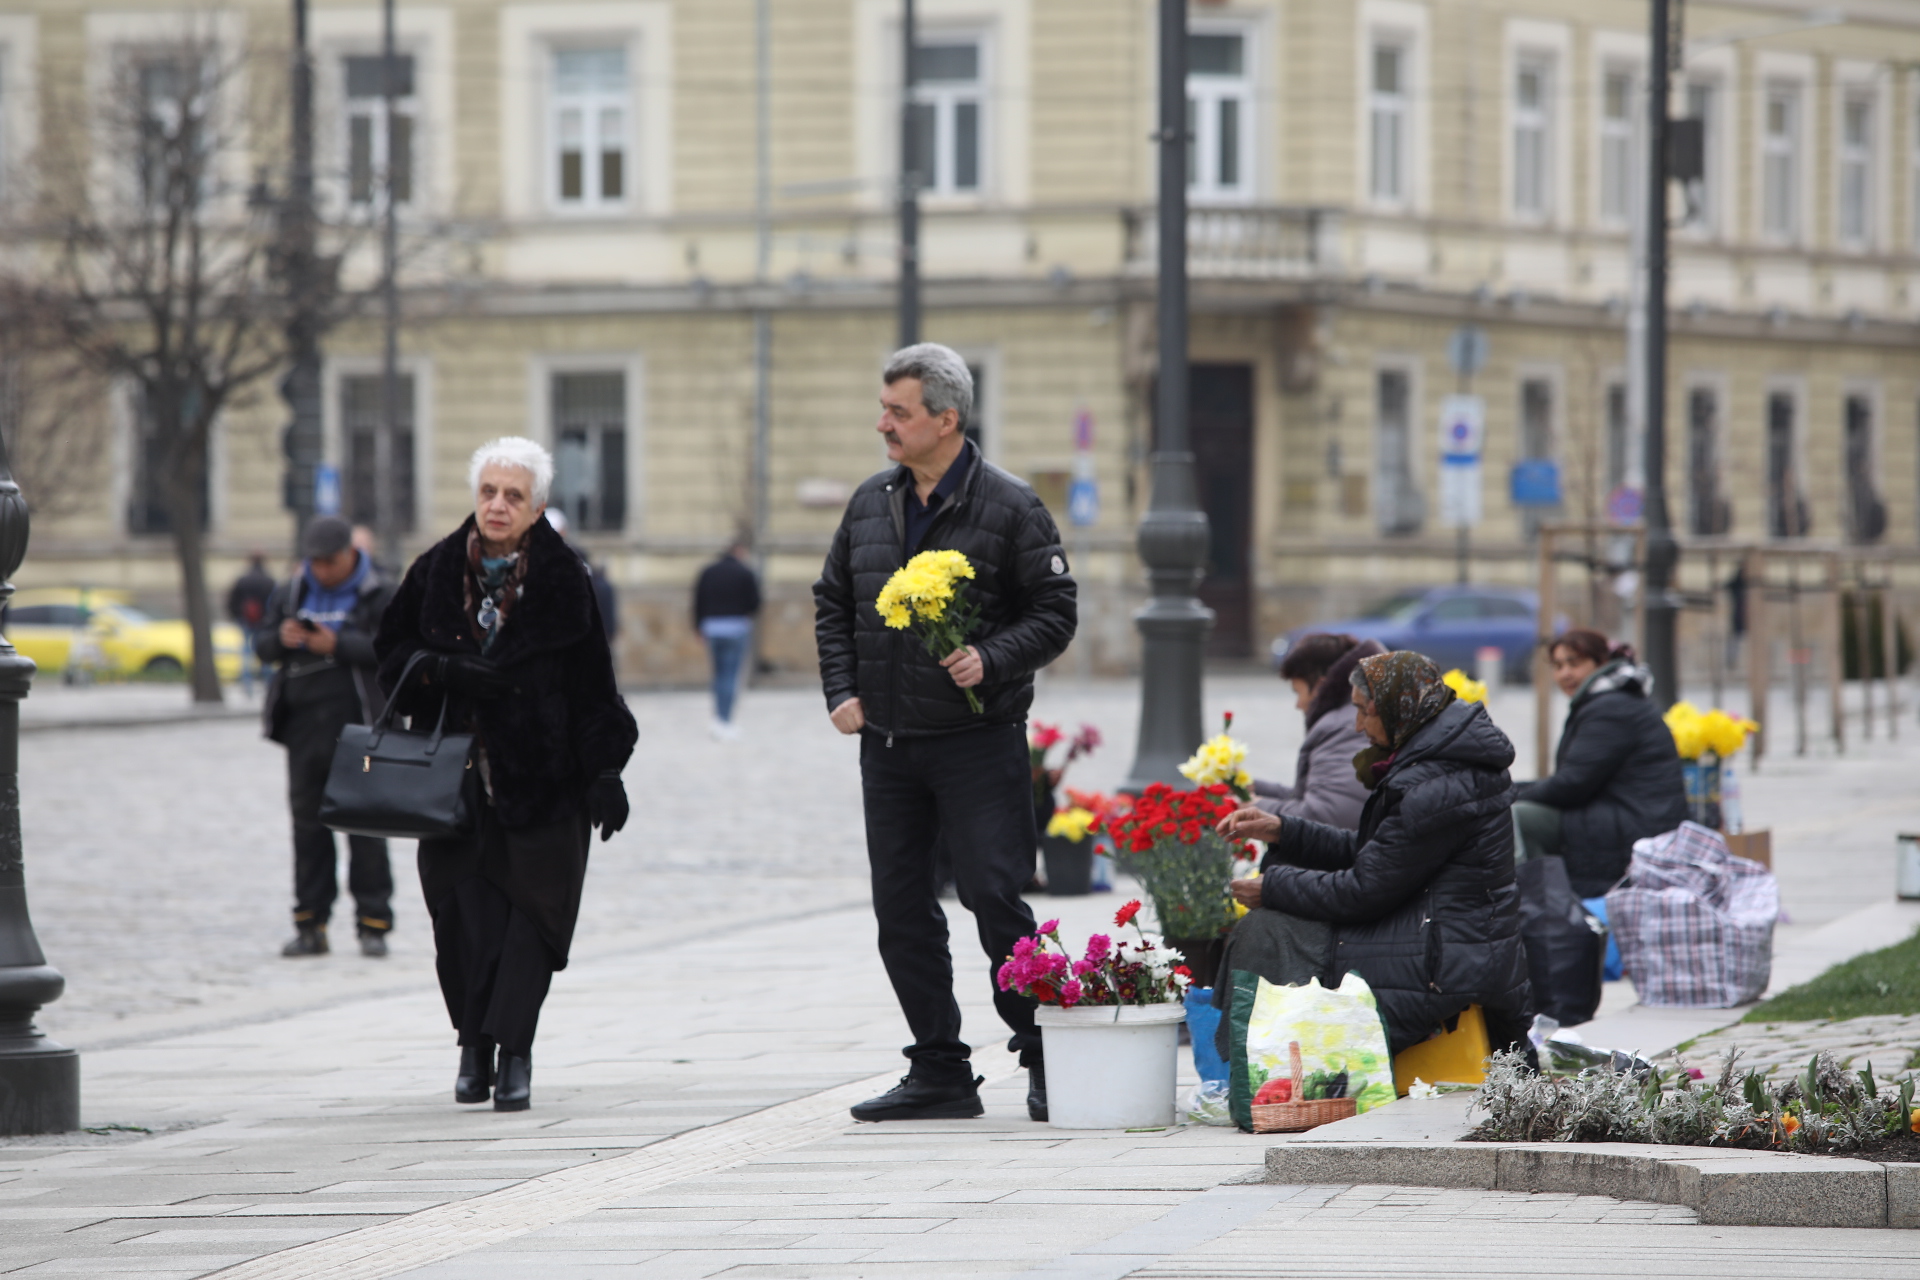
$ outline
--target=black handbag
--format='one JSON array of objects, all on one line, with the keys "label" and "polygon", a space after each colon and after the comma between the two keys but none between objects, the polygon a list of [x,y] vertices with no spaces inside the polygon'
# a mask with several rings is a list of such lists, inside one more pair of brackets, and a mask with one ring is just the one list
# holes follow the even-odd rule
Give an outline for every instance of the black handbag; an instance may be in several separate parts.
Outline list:
[{"label": "black handbag", "polygon": [[[438,719],[430,733],[393,727],[397,695],[372,726],[346,725],[336,745],[318,815],[324,825],[347,834],[402,839],[426,839],[456,836],[472,830],[477,807],[473,761],[473,734],[446,734],[447,699],[443,698]],[[422,651],[408,661],[395,688],[396,696],[429,653]]]},{"label": "black handbag", "polygon": [[1520,931],[1528,963],[1535,1011],[1553,1017],[1563,1026],[1575,1026],[1593,1018],[1602,999],[1607,927],[1590,914],[1573,892],[1562,857],[1546,856],[1526,859],[1516,867]]}]

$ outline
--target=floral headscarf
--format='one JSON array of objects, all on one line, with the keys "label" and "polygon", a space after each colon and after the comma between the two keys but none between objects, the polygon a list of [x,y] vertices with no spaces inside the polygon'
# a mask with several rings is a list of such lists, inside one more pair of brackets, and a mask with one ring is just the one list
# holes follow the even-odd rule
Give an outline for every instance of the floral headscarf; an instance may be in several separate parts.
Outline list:
[{"label": "floral headscarf", "polygon": [[1457,696],[1443,681],[1440,669],[1431,659],[1413,651],[1397,651],[1362,659],[1352,675],[1352,683],[1373,702],[1390,741],[1387,747],[1372,746],[1355,756],[1356,775],[1369,790],[1378,785],[1397,754],[1417,731],[1437,717]]}]

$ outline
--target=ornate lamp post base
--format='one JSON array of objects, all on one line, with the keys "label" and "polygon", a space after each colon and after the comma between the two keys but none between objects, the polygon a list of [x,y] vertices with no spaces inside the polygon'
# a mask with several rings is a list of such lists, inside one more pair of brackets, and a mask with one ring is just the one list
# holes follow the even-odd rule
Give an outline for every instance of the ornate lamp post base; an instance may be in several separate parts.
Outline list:
[{"label": "ornate lamp post base", "polygon": [[1141,556],[1148,568],[1153,597],[1134,617],[1141,638],[1142,694],[1140,727],[1135,758],[1124,789],[1137,793],[1156,781],[1179,787],[1188,785],[1177,770],[1205,737],[1202,719],[1203,659],[1215,615],[1195,597],[1209,547],[1209,523],[1195,501],[1193,455],[1180,452],[1153,455],[1153,504],[1141,524],[1137,540]]}]

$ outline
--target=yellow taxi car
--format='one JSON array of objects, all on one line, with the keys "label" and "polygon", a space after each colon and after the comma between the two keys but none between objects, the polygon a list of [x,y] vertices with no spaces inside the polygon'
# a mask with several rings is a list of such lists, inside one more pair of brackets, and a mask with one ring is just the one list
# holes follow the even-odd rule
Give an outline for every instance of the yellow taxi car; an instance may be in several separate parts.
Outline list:
[{"label": "yellow taxi car", "polygon": [[[87,678],[171,677],[183,675],[192,665],[191,626],[184,620],[155,618],[131,604],[129,592],[107,588],[47,588],[18,590],[0,618],[0,632],[44,672],[61,672],[68,683]],[[216,667],[223,681],[239,678],[243,633],[231,623],[219,622],[213,628]]]}]

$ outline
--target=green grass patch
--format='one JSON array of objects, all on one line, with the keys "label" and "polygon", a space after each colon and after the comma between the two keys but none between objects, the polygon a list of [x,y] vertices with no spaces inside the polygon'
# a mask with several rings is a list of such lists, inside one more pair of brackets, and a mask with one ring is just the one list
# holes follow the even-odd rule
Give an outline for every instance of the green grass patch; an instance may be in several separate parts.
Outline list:
[{"label": "green grass patch", "polygon": [[1756,1007],[1744,1017],[1743,1022],[1780,1022],[1847,1019],[1867,1016],[1920,1014],[1920,931],[1904,942],[1852,958]]}]

